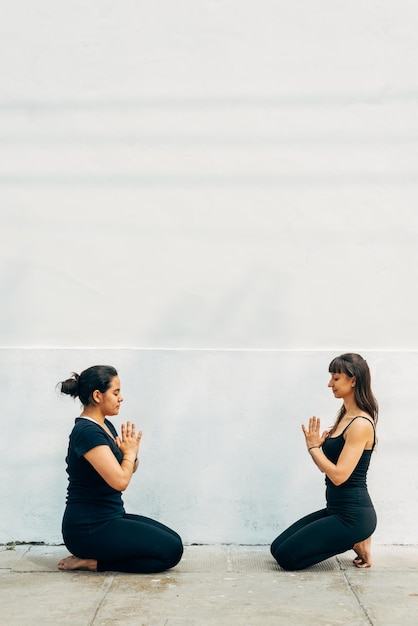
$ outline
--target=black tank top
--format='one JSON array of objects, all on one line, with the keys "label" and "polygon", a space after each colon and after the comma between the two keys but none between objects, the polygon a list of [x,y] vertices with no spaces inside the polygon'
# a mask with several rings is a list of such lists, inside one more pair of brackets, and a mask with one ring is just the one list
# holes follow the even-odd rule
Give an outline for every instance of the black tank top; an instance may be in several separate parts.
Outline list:
[{"label": "black tank top", "polygon": [[349,478],[341,485],[337,487],[333,484],[331,480],[326,476],[325,480],[327,487],[342,489],[340,488],[367,487],[366,478],[371,456],[374,449],[376,440],[375,433],[375,427],[371,419],[363,416],[357,416],[347,425],[341,434],[336,437],[327,437],[322,447],[323,452],[332,463],[336,464],[343,448],[346,443],[343,436],[354,420],[361,418],[365,419],[372,424],[374,431],[373,449],[369,450],[364,450],[357,464]]}]

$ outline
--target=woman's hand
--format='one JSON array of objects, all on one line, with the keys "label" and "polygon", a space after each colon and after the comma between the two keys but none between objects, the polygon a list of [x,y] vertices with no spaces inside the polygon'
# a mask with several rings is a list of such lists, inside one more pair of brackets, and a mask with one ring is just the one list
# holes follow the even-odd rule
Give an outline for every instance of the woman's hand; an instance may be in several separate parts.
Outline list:
[{"label": "woman's hand", "polygon": [[139,449],[140,442],[142,435],[142,431],[139,431],[136,435],[136,428],[135,424],[128,421],[124,424],[121,425],[121,437],[116,437],[116,443],[122,454],[128,458],[132,456],[132,462],[137,457]]},{"label": "woman's hand", "polygon": [[321,447],[325,440],[328,433],[328,431],[324,431],[321,436],[320,431],[320,419],[314,416],[309,419],[308,429],[304,426],[306,425],[302,425],[302,429],[305,437],[306,444],[308,449],[312,447]]}]

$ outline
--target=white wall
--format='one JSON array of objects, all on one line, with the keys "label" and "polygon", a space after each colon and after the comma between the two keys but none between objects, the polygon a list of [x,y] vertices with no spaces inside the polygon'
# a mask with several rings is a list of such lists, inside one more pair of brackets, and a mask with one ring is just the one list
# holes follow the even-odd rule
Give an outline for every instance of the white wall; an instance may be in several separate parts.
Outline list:
[{"label": "white wall", "polygon": [[[322,479],[310,464],[300,440],[299,423],[315,410],[330,420],[337,410],[326,389],[328,360],[347,349],[369,355],[382,409],[379,451],[374,460],[371,479],[381,519],[376,536],[387,542],[417,542],[413,419],[417,416],[412,403],[418,354],[417,311],[417,78],[416,4],[411,1],[307,2],[215,0],[62,2],[21,0],[7,6],[0,22],[0,215],[0,392],[5,399],[2,436],[0,540],[58,540],[65,485],[63,457],[75,407],[53,393],[55,382],[103,358],[119,367],[127,391],[123,417],[137,412],[144,431],[142,472],[125,501],[180,528],[188,541],[268,542],[279,528],[322,498]],[[251,432],[251,445],[240,424]]]},{"label": "white wall", "polygon": [[[3,479],[0,485],[1,516],[0,543],[12,540],[61,542],[60,524],[65,502],[66,479],[64,459],[70,430],[80,410],[78,403],[54,390],[57,382],[93,363],[114,363],[120,374],[125,399],[116,426],[123,420],[134,420],[143,431],[139,470],[124,496],[127,510],[157,518],[176,528],[187,542],[269,543],[289,522],[324,505],[324,477],[316,469],[306,451],[300,426],[313,414],[319,415],[325,428],[331,424],[339,405],[327,388],[329,363],[335,353],[284,351],[61,349],[4,350],[0,352],[4,389],[2,393],[4,426],[0,446]],[[417,543],[416,506],[418,491],[416,468],[417,432],[415,428],[415,387],[418,353],[364,353],[374,374],[374,390],[380,402],[379,444],[371,464],[369,487],[380,519],[375,540],[385,543]]]}]

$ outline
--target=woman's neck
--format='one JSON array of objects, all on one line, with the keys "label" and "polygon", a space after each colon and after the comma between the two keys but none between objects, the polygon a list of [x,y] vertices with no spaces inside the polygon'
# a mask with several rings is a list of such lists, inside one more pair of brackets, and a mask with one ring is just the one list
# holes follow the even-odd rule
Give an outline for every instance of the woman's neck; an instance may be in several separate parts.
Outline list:
[{"label": "woman's neck", "polygon": [[105,421],[105,417],[98,407],[94,407],[88,406],[89,407],[84,407],[84,408],[80,416],[81,417],[87,417],[94,420],[95,421],[102,425]]},{"label": "woman's neck", "polygon": [[361,411],[354,400],[353,398],[352,400],[344,401],[345,410],[346,410],[344,417],[355,417],[361,413]]}]

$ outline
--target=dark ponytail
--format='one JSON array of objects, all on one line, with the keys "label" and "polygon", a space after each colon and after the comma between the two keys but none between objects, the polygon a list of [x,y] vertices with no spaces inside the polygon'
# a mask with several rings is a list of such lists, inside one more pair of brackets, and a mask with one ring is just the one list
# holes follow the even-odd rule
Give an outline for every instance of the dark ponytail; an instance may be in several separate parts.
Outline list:
[{"label": "dark ponytail", "polygon": [[69,395],[74,398],[79,397],[84,406],[95,405],[92,395],[95,390],[105,393],[110,386],[112,379],[118,375],[116,370],[113,366],[100,365],[96,365],[88,368],[79,375],[73,371],[72,377],[60,383],[61,387],[61,393]]}]

